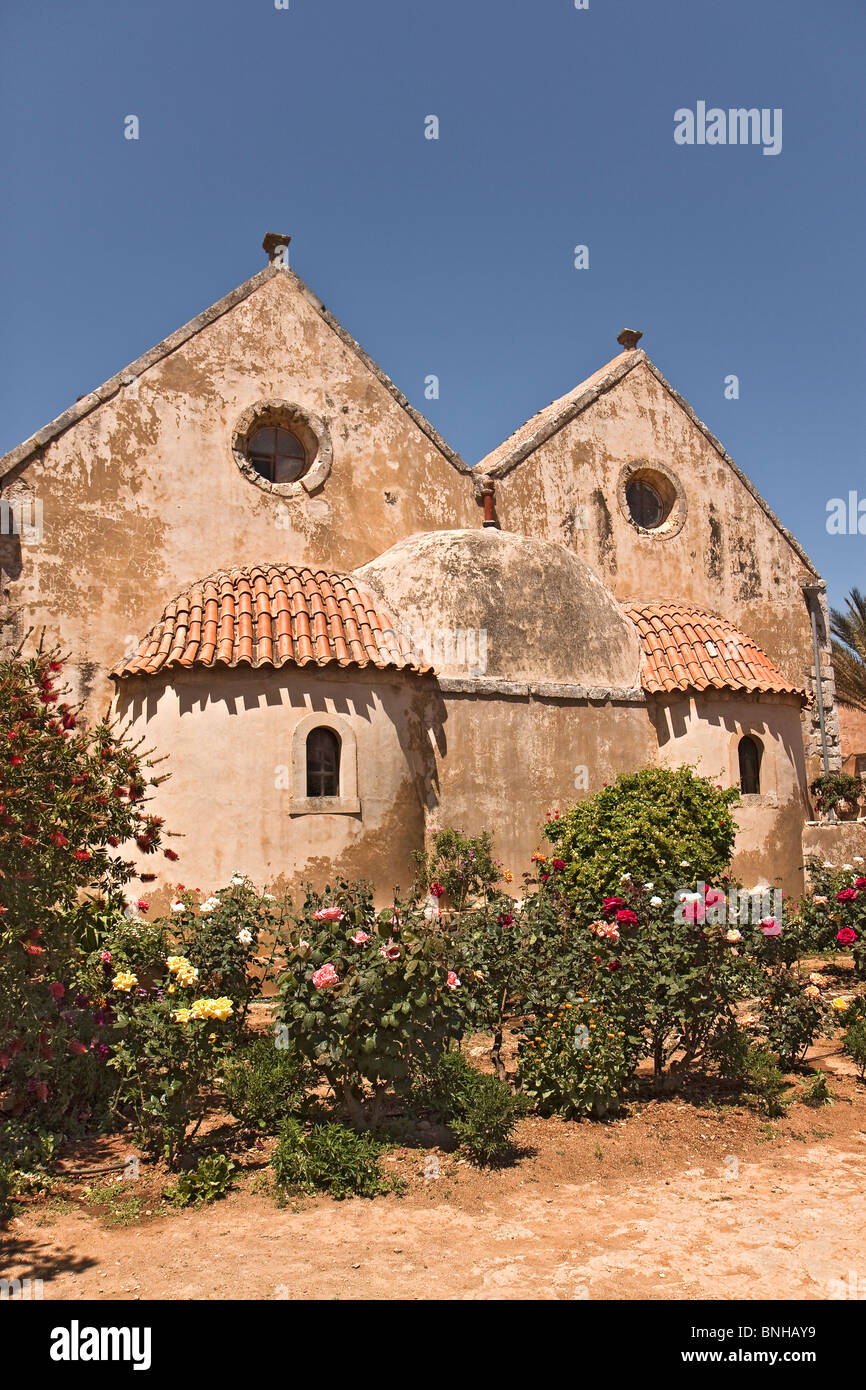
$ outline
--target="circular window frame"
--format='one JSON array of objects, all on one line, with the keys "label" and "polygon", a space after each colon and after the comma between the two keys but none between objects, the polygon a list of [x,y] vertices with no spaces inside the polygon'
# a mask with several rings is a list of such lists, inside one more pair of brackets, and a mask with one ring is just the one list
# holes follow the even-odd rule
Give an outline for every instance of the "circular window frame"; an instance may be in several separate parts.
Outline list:
[{"label": "circular window frame", "polygon": [[[237,421],[232,436],[232,454],[235,464],[246,480],[263,491],[282,497],[302,496],[318,490],[328,477],[332,464],[332,448],[329,428],[324,420],[292,402],[278,399],[257,402],[244,411]],[[255,467],[247,456],[248,441],[257,429],[272,427],[288,429],[299,438],[310,461],[304,473],[292,482],[275,483],[264,477]]]},{"label": "circular window frame", "polygon": [[[637,460],[626,465],[621,469],[617,489],[617,498],[620,511],[630,526],[641,536],[656,540],[670,539],[681,531],[686,521],[688,506],[684,489],[678,475],[664,464]],[[663,520],[653,528],[641,526],[631,513],[626,493],[630,483],[644,480],[657,494],[667,510]]]}]

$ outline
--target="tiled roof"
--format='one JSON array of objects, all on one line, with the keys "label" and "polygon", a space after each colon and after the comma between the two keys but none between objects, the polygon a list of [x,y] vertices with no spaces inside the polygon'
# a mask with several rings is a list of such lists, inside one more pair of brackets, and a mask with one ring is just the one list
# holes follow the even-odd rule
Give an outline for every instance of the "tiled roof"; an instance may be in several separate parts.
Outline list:
[{"label": "tiled roof", "polygon": [[114,677],[154,673],[169,667],[251,666],[326,665],[407,669],[422,672],[432,669],[413,654],[408,641],[396,631],[391,617],[349,577],[285,565],[266,565],[222,571],[190,586],[167,606],[161,619],[142,640],[135,655],[125,657],[112,672]]},{"label": "tiled roof", "polygon": [[790,683],[757,645],[728,621],[687,606],[670,603],[625,606],[625,611],[636,626],[643,650],[641,679],[644,689],[652,694],[679,690],[727,689],[740,691],[803,694],[798,688]]}]

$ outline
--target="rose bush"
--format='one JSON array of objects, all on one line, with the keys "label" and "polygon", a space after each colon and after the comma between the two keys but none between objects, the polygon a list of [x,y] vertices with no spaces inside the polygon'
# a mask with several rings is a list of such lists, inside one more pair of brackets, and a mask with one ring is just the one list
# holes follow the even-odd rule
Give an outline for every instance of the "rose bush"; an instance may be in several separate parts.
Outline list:
[{"label": "rose bush", "polygon": [[801,905],[801,918],[812,949],[821,951],[832,949],[851,953],[858,977],[866,980],[866,865],[860,855],[849,864],[838,866],[812,856],[807,861],[808,888]]},{"label": "rose bush", "polygon": [[[286,940],[286,967],[279,981],[279,1019],[288,1037],[326,1079],[358,1128],[378,1121],[385,1090],[408,1086],[412,1068],[423,1057],[433,1058],[463,1031],[462,982],[455,969],[455,948],[449,936],[428,923],[419,909],[397,904],[380,912],[374,911],[369,884],[340,882],[320,895],[308,889],[302,909],[295,914]],[[364,1106],[372,1091],[373,1107],[369,1117]]]},{"label": "rose bush", "polygon": [[125,903],[123,890],[134,872],[119,850],[133,838],[144,852],[155,853],[161,844],[162,821],[147,812],[148,789],[156,783],[144,761],[107,722],[85,729],[78,705],[68,701],[59,655],[40,646],[30,658],[19,652],[0,663],[0,1107],[39,1131],[66,1130],[89,1122],[105,1096],[99,1002],[78,984],[82,959],[102,933],[120,920]]}]

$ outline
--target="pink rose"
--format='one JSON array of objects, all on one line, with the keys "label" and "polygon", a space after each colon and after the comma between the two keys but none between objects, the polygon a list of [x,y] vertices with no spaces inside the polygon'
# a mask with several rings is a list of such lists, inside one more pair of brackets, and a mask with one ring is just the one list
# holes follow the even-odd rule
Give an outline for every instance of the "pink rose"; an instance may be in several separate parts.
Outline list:
[{"label": "pink rose", "polygon": [[369,935],[359,929],[353,936],[349,938],[354,944],[362,944],[369,940]]},{"label": "pink rose", "polygon": [[380,947],[380,953],[387,961],[394,961],[398,959],[400,955],[400,947],[393,943]]},{"label": "pink rose", "polygon": [[452,970],[447,972],[447,984],[449,988],[454,989],[460,986],[461,982],[456,973]]},{"label": "pink rose", "polygon": [[776,937],[782,934],[782,926],[773,918],[768,918],[762,920],[759,926],[765,937]]},{"label": "pink rose", "polygon": [[314,920],[328,922],[333,922],[340,921],[343,917],[343,911],[337,907],[321,908],[312,914]]},{"label": "pink rose", "polygon": [[312,977],[312,981],[315,987],[320,990],[332,987],[338,983],[339,979],[332,963],[327,963],[313,973]]},{"label": "pink rose", "polygon": [[857,933],[851,927],[844,927],[837,932],[836,937],[837,941],[843,945],[850,945],[857,940]]}]

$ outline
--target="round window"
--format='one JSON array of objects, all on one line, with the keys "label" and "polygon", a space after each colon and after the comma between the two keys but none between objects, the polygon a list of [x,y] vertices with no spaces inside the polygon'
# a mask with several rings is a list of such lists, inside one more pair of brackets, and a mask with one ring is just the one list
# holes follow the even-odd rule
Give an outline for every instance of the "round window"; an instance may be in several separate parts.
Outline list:
[{"label": "round window", "polygon": [[621,471],[617,489],[617,497],[622,514],[641,535],[669,538],[680,531],[684,523],[687,510],[685,494],[679,479],[667,465],[640,461],[625,465]]},{"label": "round window", "polygon": [[626,486],[626,499],[630,514],[637,525],[645,529],[654,529],[664,521],[667,510],[659,492],[645,479],[635,478]]},{"label": "round window", "polygon": [[332,463],[332,447],[327,422],[299,405],[280,399],[258,401],[246,409],[236,423],[231,444],[234,461],[246,480],[264,491],[287,497],[309,495],[321,487],[329,475]]},{"label": "round window", "polygon": [[291,483],[300,478],[307,470],[307,452],[301,440],[287,428],[267,426],[256,430],[248,439],[246,453],[249,462],[260,475],[271,483]]}]

